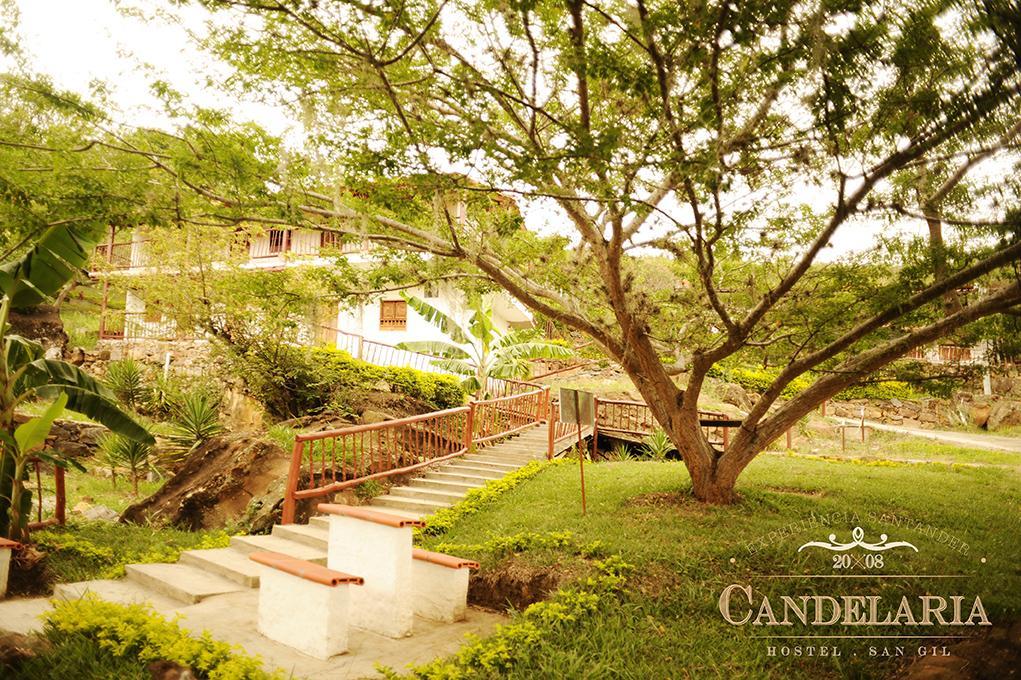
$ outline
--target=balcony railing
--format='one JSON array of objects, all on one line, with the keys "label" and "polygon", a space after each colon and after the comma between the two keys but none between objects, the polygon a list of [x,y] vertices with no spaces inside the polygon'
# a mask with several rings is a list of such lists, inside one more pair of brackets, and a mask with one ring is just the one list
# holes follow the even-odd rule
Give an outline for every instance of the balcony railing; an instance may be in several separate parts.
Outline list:
[{"label": "balcony railing", "polygon": [[179,329],[175,321],[161,317],[157,318],[146,312],[127,312],[116,310],[107,309],[101,314],[99,333],[100,339],[128,340],[138,339],[143,340],[180,340],[194,338],[194,333],[185,329]]}]

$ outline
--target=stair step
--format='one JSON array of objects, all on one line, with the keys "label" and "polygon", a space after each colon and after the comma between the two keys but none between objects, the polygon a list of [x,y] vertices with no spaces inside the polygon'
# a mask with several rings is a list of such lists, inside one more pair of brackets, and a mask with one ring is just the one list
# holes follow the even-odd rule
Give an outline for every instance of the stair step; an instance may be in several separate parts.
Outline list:
[{"label": "stair step", "polygon": [[132,580],[124,579],[116,580],[98,580],[56,584],[54,588],[53,598],[59,600],[70,600],[79,599],[87,595],[93,595],[103,600],[119,604],[145,604],[149,605],[159,612],[165,614],[173,612],[182,605],[179,601],[156,592],[145,586]]},{"label": "stair step", "polygon": [[181,554],[179,563],[194,566],[249,588],[259,587],[259,572],[258,565],[249,559],[246,554],[232,548],[215,548],[217,549],[193,550],[186,551]]},{"label": "stair step", "polygon": [[430,479],[426,477],[421,477],[413,479],[409,482],[409,486],[419,488],[426,488],[455,493],[465,494],[469,491],[473,489],[482,487],[487,480],[483,479],[476,483],[468,482],[453,482],[434,479]]},{"label": "stair step", "polygon": [[434,472],[427,473],[420,479],[445,482],[458,483],[465,483],[483,487],[491,478],[477,475],[472,472],[468,473],[453,471],[446,471],[442,468]]},{"label": "stair step", "polygon": [[126,577],[161,594],[189,604],[197,603],[211,596],[243,590],[245,586],[197,567],[184,564],[150,563],[152,564],[129,564],[125,566]]},{"label": "stair step", "polygon": [[408,510],[425,514],[430,514],[444,508],[450,507],[451,503],[444,502],[430,501],[417,498],[413,498],[391,495],[385,495],[374,498],[371,504],[378,507],[393,508],[401,510]]},{"label": "stair step", "polygon": [[465,465],[460,464],[456,465],[447,465],[437,469],[438,471],[450,474],[454,474],[471,475],[477,477],[482,477],[490,480],[502,478],[506,471],[474,465]]},{"label": "stair step", "polygon": [[316,548],[326,551],[328,544],[328,523],[326,528],[312,525],[291,524],[287,525],[274,525],[271,535],[307,545]]},{"label": "stair step", "polygon": [[437,490],[426,487],[410,486],[392,487],[390,493],[397,496],[411,498],[427,500],[453,504],[458,502],[463,499],[465,493]]},{"label": "stair step", "polygon": [[469,465],[477,465],[485,467],[493,468],[498,470],[502,469],[507,471],[511,471],[517,469],[522,466],[512,462],[509,462],[505,459],[494,458],[493,456],[473,455],[462,459],[464,464]]},{"label": "stair step", "polygon": [[309,518],[309,526],[316,526],[328,531],[329,525],[329,516],[313,516]]},{"label": "stair step", "polygon": [[235,536],[231,538],[231,546],[246,555],[256,551],[270,551],[280,553],[322,565],[326,565],[326,551],[298,542],[271,535],[252,535],[250,536]]}]

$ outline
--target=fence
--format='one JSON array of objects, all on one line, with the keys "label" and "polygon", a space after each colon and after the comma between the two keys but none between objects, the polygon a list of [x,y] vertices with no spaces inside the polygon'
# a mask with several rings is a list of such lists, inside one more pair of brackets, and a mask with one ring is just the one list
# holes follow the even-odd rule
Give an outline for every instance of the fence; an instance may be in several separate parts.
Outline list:
[{"label": "fence", "polygon": [[294,523],[298,501],[326,496],[373,479],[408,473],[429,465],[451,459],[541,422],[549,399],[548,388],[534,386],[531,391],[500,398],[474,402],[467,406],[369,425],[360,425],[336,430],[296,435],[281,520],[285,524]]},{"label": "fence", "polygon": [[156,319],[146,312],[126,312],[107,308],[101,313],[99,331],[99,339],[134,339],[157,340],[180,340],[193,338],[195,334],[186,332],[180,329],[175,321],[161,317]]},{"label": "fence", "polygon": [[[593,451],[597,450],[599,433],[632,435],[644,437],[653,433],[659,426],[654,418],[650,407],[643,402],[624,400],[612,400],[596,398],[594,407],[595,413],[595,425],[593,429]],[[741,421],[729,418],[726,414],[714,411],[698,410],[698,415],[700,424],[707,441],[725,450],[729,444],[729,429],[741,426]]]},{"label": "fence", "polygon": [[102,262],[106,268],[119,269],[126,269],[145,265],[145,240],[131,242],[111,243],[96,245],[93,262]]}]

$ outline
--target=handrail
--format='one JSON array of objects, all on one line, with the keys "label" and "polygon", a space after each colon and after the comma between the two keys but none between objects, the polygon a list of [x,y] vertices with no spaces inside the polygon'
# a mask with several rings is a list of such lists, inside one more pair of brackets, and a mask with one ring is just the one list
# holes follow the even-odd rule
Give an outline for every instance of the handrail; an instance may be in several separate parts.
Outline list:
[{"label": "handrail", "polygon": [[530,391],[487,400],[473,401],[464,406],[377,423],[296,435],[284,498],[281,522],[286,525],[295,521],[298,501],[326,496],[371,480],[409,473],[457,457],[544,421],[549,400],[549,388],[533,384]]},{"label": "handrail", "polygon": [[[651,435],[658,426],[649,406],[646,402],[627,400],[601,399],[597,397],[594,404],[595,422],[593,429],[593,451],[597,450],[599,432],[642,436]],[[729,418],[725,413],[699,409],[697,413],[700,425],[707,440],[721,445],[724,451],[729,445],[729,429],[740,426],[741,420]]]}]

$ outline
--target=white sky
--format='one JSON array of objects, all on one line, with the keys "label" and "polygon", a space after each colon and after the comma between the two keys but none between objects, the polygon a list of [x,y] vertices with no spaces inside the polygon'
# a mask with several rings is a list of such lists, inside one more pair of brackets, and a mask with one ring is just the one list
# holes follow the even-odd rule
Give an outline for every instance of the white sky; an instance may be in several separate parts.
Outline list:
[{"label": "white sky", "polygon": [[[189,6],[179,12],[185,25],[176,25],[160,20],[148,22],[118,12],[112,0],[15,0],[21,12],[21,42],[34,69],[50,76],[59,87],[88,94],[94,80],[105,83],[123,121],[142,126],[161,126],[166,120],[148,86],[154,79],[162,79],[200,105],[227,109],[238,119],[255,121],[274,134],[290,138],[301,128],[284,111],[258,102],[240,100],[217,89],[215,85],[228,71],[197,50],[189,39],[188,30],[200,31],[209,14],[199,7]],[[821,259],[831,259],[849,251],[858,251],[872,248],[882,225],[849,225],[839,232],[830,249]],[[531,229],[545,233],[556,232],[574,236],[573,231],[556,212],[540,204],[525,208],[526,223]],[[806,201],[821,207],[830,197],[813,190],[806,193]],[[139,7],[159,7],[151,0],[135,0]],[[910,230],[921,229],[923,225],[909,225]],[[205,86],[211,78],[214,87]]]}]

